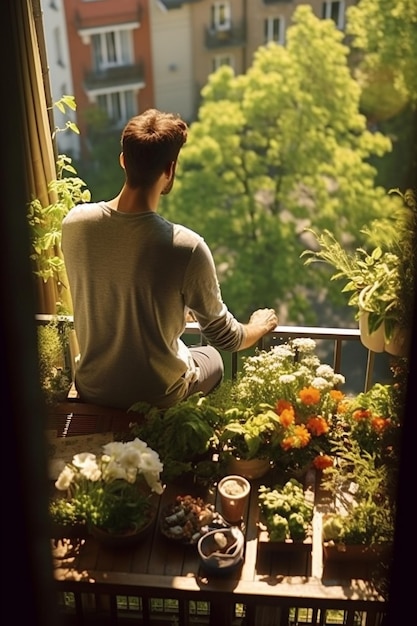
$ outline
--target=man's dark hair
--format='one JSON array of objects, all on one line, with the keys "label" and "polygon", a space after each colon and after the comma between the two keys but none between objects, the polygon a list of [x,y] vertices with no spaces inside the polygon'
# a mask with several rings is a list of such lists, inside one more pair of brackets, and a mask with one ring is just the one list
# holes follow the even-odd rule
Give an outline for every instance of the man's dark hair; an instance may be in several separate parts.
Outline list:
[{"label": "man's dark hair", "polygon": [[139,186],[147,187],[152,186],[169,165],[177,160],[180,150],[187,140],[188,128],[186,123],[177,115],[170,113],[164,113],[154,109],[150,109],[132,118],[126,125],[122,133],[121,140],[127,184],[131,187],[135,188]]}]

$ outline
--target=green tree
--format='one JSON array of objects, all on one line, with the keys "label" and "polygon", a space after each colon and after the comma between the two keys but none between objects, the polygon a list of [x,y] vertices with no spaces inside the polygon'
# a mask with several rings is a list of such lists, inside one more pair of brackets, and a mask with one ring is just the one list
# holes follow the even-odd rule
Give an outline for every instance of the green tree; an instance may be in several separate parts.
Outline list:
[{"label": "green tree", "polygon": [[367,130],[365,117],[359,111],[360,87],[350,74],[348,63],[349,50],[342,42],[342,35],[331,20],[318,20],[306,4],[295,11],[293,25],[288,28],[286,47],[271,43],[258,49],[252,65],[245,75],[235,76],[230,67],[223,67],[213,74],[202,91],[202,101],[197,121],[191,125],[189,139],[183,150],[174,193],[164,199],[163,210],[168,217],[185,223],[202,234],[213,249],[223,293],[231,309],[242,318],[259,306],[288,306],[288,323],[316,322],[308,297],[309,289],[315,293],[324,282],[319,272],[308,272],[298,256],[307,245],[301,234],[307,225],[319,231],[329,227],[338,237],[350,233],[353,247],[358,245],[362,226],[388,210],[389,202],[385,190],[374,185],[376,170],[369,163],[370,156],[381,156],[392,148],[389,138]]},{"label": "green tree", "polygon": [[363,87],[362,106],[364,111],[378,121],[390,118],[397,114],[408,104],[414,108],[417,104],[417,4],[415,0],[360,0],[358,4],[347,9],[347,32],[351,38],[356,78]]}]

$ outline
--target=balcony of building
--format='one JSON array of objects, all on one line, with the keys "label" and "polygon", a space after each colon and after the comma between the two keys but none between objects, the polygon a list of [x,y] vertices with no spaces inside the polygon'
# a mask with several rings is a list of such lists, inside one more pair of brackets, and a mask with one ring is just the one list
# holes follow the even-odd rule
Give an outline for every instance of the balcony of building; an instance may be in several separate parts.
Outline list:
[{"label": "balcony of building", "polygon": [[218,48],[242,46],[245,44],[246,36],[245,23],[242,21],[231,21],[228,27],[217,28],[209,27],[205,28],[205,44],[207,49],[214,49]]},{"label": "balcony of building", "polygon": [[84,84],[86,91],[90,92],[99,91],[114,90],[128,87],[137,89],[142,88],[145,84],[145,73],[143,63],[134,63],[134,64],[114,66],[90,71],[85,74]]}]

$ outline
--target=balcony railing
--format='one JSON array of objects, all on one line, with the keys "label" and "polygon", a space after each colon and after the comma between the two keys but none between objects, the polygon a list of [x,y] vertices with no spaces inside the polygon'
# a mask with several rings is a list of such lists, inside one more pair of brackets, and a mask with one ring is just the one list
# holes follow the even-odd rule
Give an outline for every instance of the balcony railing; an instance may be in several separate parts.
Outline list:
[{"label": "balcony railing", "polygon": [[[360,329],[292,326],[277,326],[272,332],[267,335],[257,344],[257,348],[262,349],[296,338],[304,337],[313,339],[318,343],[325,344],[326,359],[332,360],[332,365],[335,372],[342,373],[342,365],[344,352],[348,345],[360,342]],[[375,353],[363,347],[363,363],[357,364],[363,376],[363,390],[367,391],[373,382],[375,359]],[[237,351],[233,353],[223,353],[225,361],[226,373],[234,378],[239,370],[242,353]],[[200,345],[205,342],[197,322],[188,322],[183,337],[188,337],[194,344],[196,339]],[[56,318],[59,322],[72,324],[73,316],[36,315],[37,323],[46,323]],[[72,355],[71,359],[77,355]]]},{"label": "balcony railing", "polygon": [[92,91],[100,89],[107,89],[113,87],[121,87],[139,84],[144,85],[144,71],[143,64],[139,63],[135,63],[137,64],[118,66],[89,72],[85,75],[85,87],[87,91]]},{"label": "balcony railing", "polygon": [[223,29],[214,28],[210,27],[206,28],[205,37],[205,42],[206,48],[211,49],[223,47],[242,46],[245,42],[246,36],[244,22],[238,23],[231,23],[229,28]]}]

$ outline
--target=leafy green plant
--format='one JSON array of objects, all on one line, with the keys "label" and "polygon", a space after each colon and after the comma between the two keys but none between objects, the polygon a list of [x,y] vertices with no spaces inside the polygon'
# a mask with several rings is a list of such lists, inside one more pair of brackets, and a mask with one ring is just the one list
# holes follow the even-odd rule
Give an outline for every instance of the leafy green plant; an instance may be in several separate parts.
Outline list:
[{"label": "leafy green plant", "polygon": [[52,319],[48,324],[37,326],[39,375],[41,388],[47,405],[52,405],[66,397],[71,385],[71,373],[70,368],[66,366],[65,356],[68,345],[68,334],[71,329],[61,322],[61,326],[56,319]]},{"label": "leafy green plant", "polygon": [[[48,193],[50,202],[44,205],[39,198],[34,198],[29,204],[27,210],[27,218],[30,229],[31,250],[29,255],[33,265],[33,273],[45,282],[51,279],[56,282],[59,294],[63,293],[63,288],[66,284],[66,277],[64,261],[61,252],[61,228],[62,220],[71,208],[77,204],[89,201],[91,197],[90,191],[86,187],[86,183],[77,176],[76,170],[72,164],[72,159],[68,156],[60,154],[56,162],[56,178],[48,182]],[[64,96],[58,101],[54,105],[64,113],[66,107],[75,108],[75,104],[72,97]],[[78,133],[76,125],[69,121],[64,129],[55,129],[54,133],[68,129]],[[57,303],[58,312],[67,313],[63,297],[61,302]]]},{"label": "leafy green plant", "polygon": [[335,447],[337,461],[332,467],[325,469],[321,487],[331,493],[332,503],[331,509],[324,517],[322,533],[323,540],[338,543],[371,545],[375,543],[391,542],[393,538],[395,515],[395,482],[392,478],[391,470],[387,465],[378,463],[375,454],[371,454],[362,449],[357,441],[351,439],[347,436],[344,440],[340,440]]},{"label": "leafy green plant", "polygon": [[279,417],[271,406],[264,404],[260,404],[255,410],[235,407],[231,408],[225,412],[225,417],[227,421],[220,435],[220,443],[223,447],[223,454],[227,456],[228,452],[237,458],[247,460],[257,458],[266,458],[270,459],[273,452],[273,448],[279,445],[280,423]]},{"label": "leafy green plant", "polygon": [[313,498],[309,498],[302,484],[295,479],[289,479],[282,488],[278,486],[272,487],[260,486],[258,492],[258,498],[259,504],[269,535],[271,541],[284,541],[290,539],[297,541],[304,540],[308,535],[312,533],[313,503]]},{"label": "leafy green plant", "polygon": [[131,434],[144,440],[159,453],[164,465],[163,478],[168,481],[188,472],[191,472],[205,480],[210,480],[211,475],[216,469],[210,458],[210,453],[217,449],[218,441],[218,433],[222,419],[222,414],[210,402],[209,398],[198,393],[167,409],[159,409],[143,402],[135,403],[129,411],[140,413],[141,418],[131,426]]},{"label": "leafy green plant", "polygon": [[348,294],[347,304],[355,308],[355,319],[359,319],[361,313],[368,313],[368,329],[370,335],[384,323],[385,338],[390,341],[397,326],[409,328],[412,318],[416,270],[415,234],[417,223],[417,212],[415,192],[410,189],[403,194],[397,189],[390,192],[401,197],[403,206],[393,203],[390,217],[376,219],[360,231],[365,235],[367,245],[348,252],[328,229],[319,234],[311,229],[307,229],[316,239],[319,250],[304,250],[301,255],[307,265],[317,262],[325,262],[336,270],[331,276],[330,281],[345,280],[341,292]]}]

